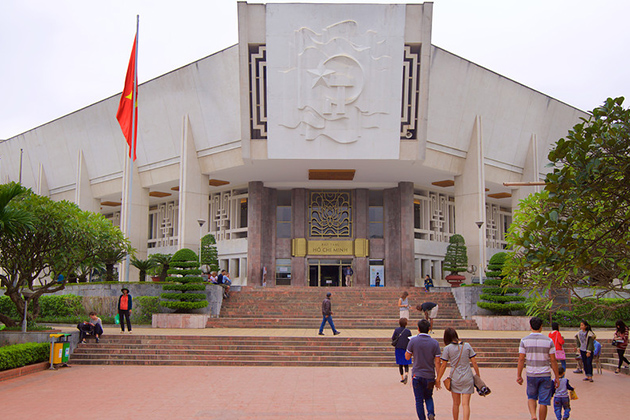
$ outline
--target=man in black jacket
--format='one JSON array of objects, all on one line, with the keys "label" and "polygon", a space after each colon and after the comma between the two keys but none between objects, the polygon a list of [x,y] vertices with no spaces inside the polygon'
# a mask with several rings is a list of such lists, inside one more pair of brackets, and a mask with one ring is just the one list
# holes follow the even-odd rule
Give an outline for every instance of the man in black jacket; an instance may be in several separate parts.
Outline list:
[{"label": "man in black jacket", "polygon": [[324,335],[323,330],[326,322],[329,323],[333,331],[334,335],[340,334],[340,332],[336,330],[333,322],[332,315],[333,315],[330,298],[332,293],[328,292],[325,298],[322,303],[322,309],[323,319],[319,331],[319,335]]}]

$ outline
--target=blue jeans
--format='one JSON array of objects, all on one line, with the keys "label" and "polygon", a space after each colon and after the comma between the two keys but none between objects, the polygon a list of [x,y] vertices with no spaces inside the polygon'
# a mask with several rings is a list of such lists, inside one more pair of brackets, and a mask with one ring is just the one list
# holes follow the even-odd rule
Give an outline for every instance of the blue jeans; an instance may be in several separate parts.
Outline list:
[{"label": "blue jeans", "polygon": [[435,383],[435,379],[430,379],[414,376],[412,381],[416,405],[416,409],[417,415],[420,420],[426,420],[424,409],[424,404],[426,404],[427,414],[430,415],[435,415],[433,396],[433,388]]},{"label": "blue jeans", "polygon": [[337,331],[335,328],[332,317],[332,315],[325,316],[324,314],[323,318],[319,331],[321,334],[323,331],[324,327],[327,321],[329,323],[334,333],[338,332]]},{"label": "blue jeans", "polygon": [[592,377],[593,375],[593,354],[589,357],[586,356],[586,352],[580,350],[580,352],[582,360],[584,367],[584,372],[587,377]]},{"label": "blue jeans", "polygon": [[[569,419],[571,409],[570,406],[570,397],[554,397],[554,410],[557,420]],[[564,418],[562,415],[562,410],[564,407]]]},{"label": "blue jeans", "polygon": [[566,371],[566,359],[563,359],[559,360],[560,363],[563,369]]}]

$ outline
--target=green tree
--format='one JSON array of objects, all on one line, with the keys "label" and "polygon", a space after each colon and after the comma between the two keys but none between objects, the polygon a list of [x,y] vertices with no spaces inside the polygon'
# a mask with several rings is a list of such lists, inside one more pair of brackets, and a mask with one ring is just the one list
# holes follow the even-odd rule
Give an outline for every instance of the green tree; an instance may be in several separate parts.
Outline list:
[{"label": "green tree", "polygon": [[205,291],[206,287],[201,276],[201,271],[199,268],[199,260],[197,254],[193,251],[187,248],[183,248],[175,253],[170,263],[170,268],[168,271],[169,279],[177,284],[165,284],[161,296],[164,300],[160,302],[161,306],[185,313],[195,309],[206,307],[208,304],[205,293],[195,293],[199,291]]},{"label": "green tree", "polygon": [[590,116],[574,126],[563,139],[558,141],[548,155],[553,171],[547,175],[545,191],[522,202],[511,228],[508,240],[514,251],[508,264],[508,274],[519,279],[526,286],[540,292],[541,298],[547,298],[550,290],[567,289],[576,297],[575,288],[579,286],[596,286],[600,297],[608,291],[625,289],[630,277],[630,112],[623,108],[623,98],[608,98],[602,106],[593,110]]},{"label": "green tree", "polygon": [[201,264],[208,266],[210,272],[219,270],[218,259],[218,251],[216,247],[216,241],[214,235],[208,234],[202,238],[201,243]]},{"label": "green tree", "polygon": [[[101,215],[80,210],[77,206],[66,201],[57,202],[35,194],[28,190],[12,199],[6,206],[12,212],[28,212],[33,221],[31,229],[18,229],[10,233],[3,232],[0,244],[0,284],[6,288],[5,295],[9,297],[16,307],[18,313],[23,315],[25,302],[22,291],[29,290],[33,293],[28,299],[33,319],[39,315],[39,297],[47,293],[53,293],[63,289],[70,274],[75,273],[86,261],[92,261],[106,249],[123,249],[127,252],[131,250],[129,243],[119,229]],[[8,325],[14,325],[13,321],[2,317],[1,321]],[[3,185],[0,189],[0,194],[11,186]],[[64,281],[58,282],[58,274],[64,274]]]}]

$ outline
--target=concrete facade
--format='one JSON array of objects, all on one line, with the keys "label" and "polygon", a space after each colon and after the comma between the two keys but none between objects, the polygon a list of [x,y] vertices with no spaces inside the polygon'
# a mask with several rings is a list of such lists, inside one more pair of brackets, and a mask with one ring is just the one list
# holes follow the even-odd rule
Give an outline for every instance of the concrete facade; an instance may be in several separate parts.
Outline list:
[{"label": "concrete facade", "polygon": [[[228,270],[235,285],[343,285],[341,266],[352,265],[355,285],[370,286],[377,271],[385,286],[418,286],[426,273],[446,287],[442,265],[449,237],[458,232],[466,239],[471,273],[505,246],[505,234],[519,200],[534,190],[504,188],[505,181],[535,181],[544,177],[547,150],[586,113],[430,44],[433,4],[250,4],[238,1],[240,43],[140,85],[137,162],[128,166],[126,143],[115,119],[118,94],[0,143],[0,181],[17,180],[54,200],[73,200],[83,209],[101,212],[127,233],[140,258],[156,252],[169,253],[185,246],[198,251],[200,234],[213,233],[217,239],[221,268]],[[126,178],[133,177],[132,198],[127,198],[124,186]],[[24,150],[21,175],[19,167],[20,148]],[[484,222],[480,236],[476,222]],[[207,221],[201,230],[196,220]]]}]

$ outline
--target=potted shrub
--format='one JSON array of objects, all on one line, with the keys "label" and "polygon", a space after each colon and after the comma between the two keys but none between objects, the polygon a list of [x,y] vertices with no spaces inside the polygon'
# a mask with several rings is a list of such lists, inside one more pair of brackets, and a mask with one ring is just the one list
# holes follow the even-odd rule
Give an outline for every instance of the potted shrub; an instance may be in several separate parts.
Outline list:
[{"label": "potted shrub", "polygon": [[208,304],[205,293],[198,292],[204,292],[206,287],[201,276],[198,257],[195,252],[187,248],[183,248],[175,253],[171,259],[168,279],[175,284],[165,284],[161,296],[162,300],[160,304],[165,307],[173,309],[178,313],[188,313],[195,309],[205,308]]},{"label": "potted shrub", "polygon": [[444,262],[444,270],[451,273],[444,278],[451,284],[451,287],[459,287],[466,278],[458,273],[461,272],[466,272],[468,267],[467,250],[463,236],[456,234],[450,238]]}]

